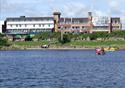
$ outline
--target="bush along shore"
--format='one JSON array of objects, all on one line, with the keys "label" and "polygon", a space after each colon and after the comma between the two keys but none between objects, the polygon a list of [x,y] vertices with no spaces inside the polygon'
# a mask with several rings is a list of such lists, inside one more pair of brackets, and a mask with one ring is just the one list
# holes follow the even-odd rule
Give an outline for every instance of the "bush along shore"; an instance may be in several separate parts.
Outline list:
[{"label": "bush along shore", "polygon": [[[33,37],[31,37],[33,38],[29,40],[31,41],[11,41],[13,42],[8,41],[8,40],[5,35],[1,34],[0,35],[0,49],[3,50],[18,50],[35,49],[46,49],[44,48],[49,49],[95,49],[97,47],[115,47],[119,49],[125,49],[125,30],[121,30],[123,31],[117,31],[110,33],[102,32],[90,33],[92,34],[88,33],[59,33],[61,32],[53,33],[47,32],[39,34],[37,34]],[[44,45],[48,45],[50,47],[41,47]]]}]

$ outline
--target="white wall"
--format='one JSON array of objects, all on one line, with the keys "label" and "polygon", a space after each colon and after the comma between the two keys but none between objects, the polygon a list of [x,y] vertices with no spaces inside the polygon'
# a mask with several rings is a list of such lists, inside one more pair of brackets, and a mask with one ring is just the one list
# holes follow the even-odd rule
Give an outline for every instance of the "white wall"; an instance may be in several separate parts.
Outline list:
[{"label": "white wall", "polygon": [[0,21],[0,33],[2,33],[2,26],[4,23],[4,21]]},{"label": "white wall", "polygon": [[[54,27],[54,22],[52,21],[19,21],[17,22],[7,22],[7,29],[49,29],[50,27],[50,29]],[[17,25],[18,25],[18,26],[17,27]],[[26,26],[25,27],[25,25],[26,25]],[[35,26],[34,27],[34,25],[35,25]],[[40,25],[42,26],[39,26]]]}]

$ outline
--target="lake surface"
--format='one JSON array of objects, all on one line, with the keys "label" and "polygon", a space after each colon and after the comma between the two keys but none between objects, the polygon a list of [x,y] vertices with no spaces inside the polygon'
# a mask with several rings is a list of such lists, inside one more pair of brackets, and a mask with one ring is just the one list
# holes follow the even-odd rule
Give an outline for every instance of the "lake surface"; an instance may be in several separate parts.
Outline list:
[{"label": "lake surface", "polygon": [[121,51],[110,52],[106,52],[106,54],[104,55],[96,55],[94,50],[32,50],[30,51],[0,51],[0,88],[125,88],[125,51],[121,50]]}]

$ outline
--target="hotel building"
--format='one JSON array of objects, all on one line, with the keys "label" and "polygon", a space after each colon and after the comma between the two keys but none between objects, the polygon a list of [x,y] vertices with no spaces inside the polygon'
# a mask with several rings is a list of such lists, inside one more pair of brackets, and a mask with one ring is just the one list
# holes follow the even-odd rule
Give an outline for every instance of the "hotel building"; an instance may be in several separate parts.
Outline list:
[{"label": "hotel building", "polygon": [[61,13],[59,12],[54,12],[52,17],[26,17],[24,16],[7,18],[5,21],[4,27],[5,27],[3,31],[5,34],[13,37],[17,35],[21,35],[22,36],[24,35],[35,34],[43,32],[58,32],[62,31],[67,32],[76,32],[91,33],[101,31],[105,31],[110,33],[110,32],[119,30],[123,29],[120,27],[122,27],[121,22],[119,17],[105,17],[107,16],[99,17],[94,17],[91,12],[88,12],[88,17],[80,18],[75,18],[61,17]]}]

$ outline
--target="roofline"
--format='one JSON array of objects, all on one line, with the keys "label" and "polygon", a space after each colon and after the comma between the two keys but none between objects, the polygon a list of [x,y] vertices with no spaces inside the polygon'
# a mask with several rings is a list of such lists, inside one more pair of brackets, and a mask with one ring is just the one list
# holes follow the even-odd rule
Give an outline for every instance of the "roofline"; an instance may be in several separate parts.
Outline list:
[{"label": "roofline", "polygon": [[45,16],[47,17],[22,17],[24,18],[20,17],[10,17],[6,18],[6,20],[11,19],[36,19],[41,18],[39,19],[46,18],[52,18],[54,17],[49,17]]}]

